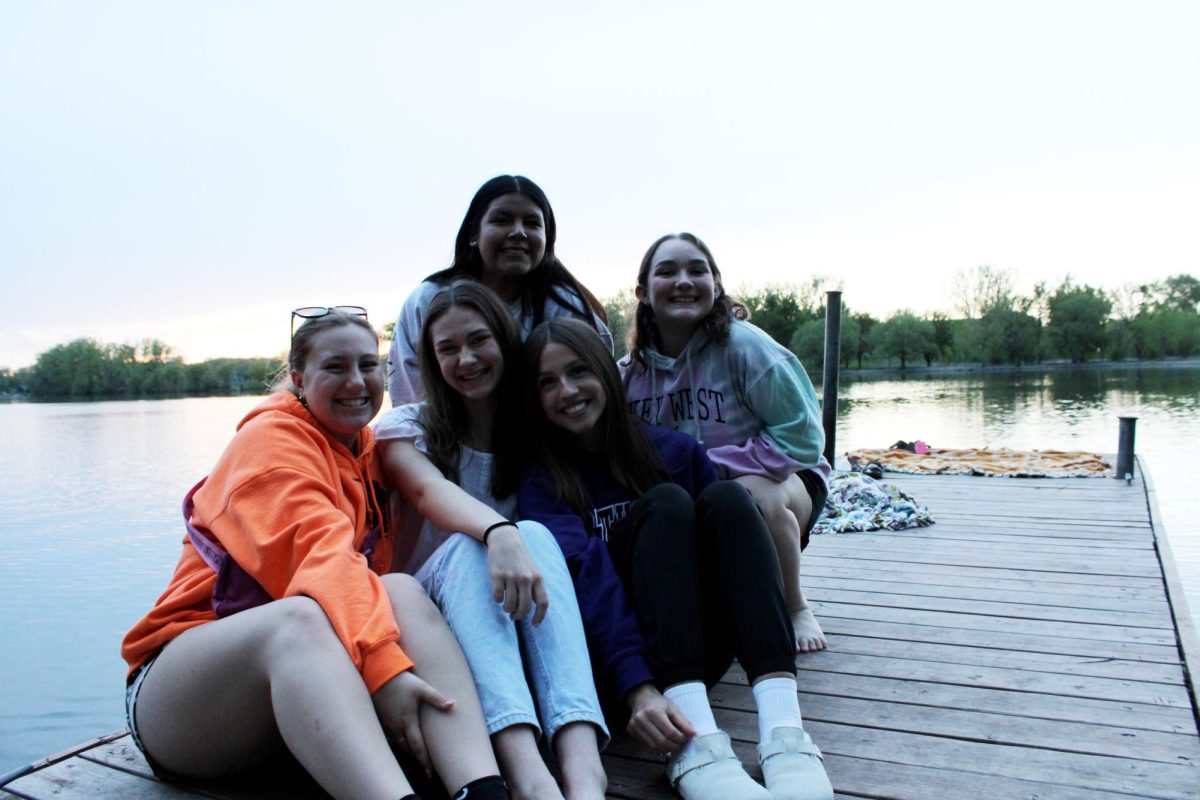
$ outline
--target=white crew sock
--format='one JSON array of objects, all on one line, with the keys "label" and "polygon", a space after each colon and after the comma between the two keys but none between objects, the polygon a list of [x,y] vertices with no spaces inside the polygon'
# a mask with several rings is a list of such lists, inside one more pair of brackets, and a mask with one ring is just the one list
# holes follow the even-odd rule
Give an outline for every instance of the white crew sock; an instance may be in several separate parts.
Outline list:
[{"label": "white crew sock", "polygon": [[780,677],[760,680],[752,686],[752,690],[757,710],[760,744],[769,743],[773,729],[788,726],[802,728],[802,720],[798,700],[796,679],[791,677]]},{"label": "white crew sock", "polygon": [[688,757],[698,737],[718,732],[718,728],[707,695],[707,689],[701,681],[677,684],[666,689],[663,693],[664,697],[678,707],[695,731],[695,737],[686,743],[681,752],[682,757]]}]

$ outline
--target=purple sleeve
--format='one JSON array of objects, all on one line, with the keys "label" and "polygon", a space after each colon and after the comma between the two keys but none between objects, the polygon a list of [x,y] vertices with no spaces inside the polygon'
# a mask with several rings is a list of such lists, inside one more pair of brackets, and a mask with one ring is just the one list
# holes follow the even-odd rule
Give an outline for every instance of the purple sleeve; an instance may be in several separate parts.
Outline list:
[{"label": "purple sleeve", "polygon": [[752,437],[742,445],[726,445],[708,449],[708,455],[723,478],[733,478],[743,475],[761,475],[777,481],[783,481],[793,474],[805,468],[805,465],[790,456],[766,434],[761,433]]},{"label": "purple sleeve", "polygon": [[559,500],[551,479],[542,469],[530,468],[523,478],[519,492],[519,514],[521,518],[540,522],[552,532],[564,555],[571,573],[589,649],[606,678],[622,698],[637,685],[654,680],[644,656],[644,641],[623,584],[615,569],[606,543],[599,538],[591,536],[584,521],[564,501]]}]

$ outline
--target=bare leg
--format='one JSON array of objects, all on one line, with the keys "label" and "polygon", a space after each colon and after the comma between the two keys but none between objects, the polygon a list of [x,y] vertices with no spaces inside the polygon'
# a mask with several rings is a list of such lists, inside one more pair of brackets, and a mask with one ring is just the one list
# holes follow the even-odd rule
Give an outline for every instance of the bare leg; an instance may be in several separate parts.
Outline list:
[{"label": "bare leg", "polygon": [[547,767],[538,749],[535,730],[531,725],[520,724],[507,727],[492,735],[492,741],[511,794],[514,800],[562,800],[563,796],[557,783]]},{"label": "bare leg", "polygon": [[202,778],[222,776],[249,766],[286,746],[326,791],[334,797],[391,800],[413,791],[391,752],[364,683],[319,605],[309,598],[297,597],[281,600],[188,630],[176,638],[163,652],[146,677],[136,705],[137,723],[142,739],[152,757],[170,771]]},{"label": "bare leg", "polygon": [[796,639],[798,654],[825,649],[827,640],[805,598],[800,584],[801,536],[801,520],[805,525],[812,514],[812,501],[798,476],[792,475],[781,483],[761,476],[746,475],[736,479],[749,490],[763,514],[779,557],[783,580],[784,592]]},{"label": "bare leg", "polygon": [[434,768],[451,794],[475,779],[501,774],[487,733],[471,673],[457,641],[434,604],[416,580],[404,574],[389,574],[381,578],[391,599],[401,637],[399,643],[416,665],[415,672],[436,689],[457,702],[449,713],[425,706],[420,711],[421,730]]},{"label": "bare leg", "polygon": [[558,730],[554,737],[554,747],[561,767],[566,800],[603,800],[607,786],[607,779],[600,758],[596,727],[592,723],[582,721],[567,724]]}]

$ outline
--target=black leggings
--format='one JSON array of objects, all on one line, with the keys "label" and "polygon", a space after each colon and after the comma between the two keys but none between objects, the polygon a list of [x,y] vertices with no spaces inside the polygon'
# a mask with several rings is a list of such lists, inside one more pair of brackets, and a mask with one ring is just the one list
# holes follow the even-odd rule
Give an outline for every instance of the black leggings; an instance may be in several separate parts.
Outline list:
[{"label": "black leggings", "polygon": [[764,674],[779,672],[795,674],[795,640],[783,593],[781,570],[770,534],[748,491],[733,481],[720,481],[706,487],[695,500],[677,484],[665,483],[649,491],[632,504],[625,518],[610,530],[609,547],[634,606],[647,647],[646,657],[660,690],[681,682],[702,681],[711,688],[725,673],[736,656],[751,681]]}]

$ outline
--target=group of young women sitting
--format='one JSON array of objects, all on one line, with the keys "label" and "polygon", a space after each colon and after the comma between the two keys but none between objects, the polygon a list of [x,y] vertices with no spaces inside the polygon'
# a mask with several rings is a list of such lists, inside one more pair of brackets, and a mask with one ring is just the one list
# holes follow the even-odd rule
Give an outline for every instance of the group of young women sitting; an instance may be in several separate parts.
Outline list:
[{"label": "group of young women sitting", "polygon": [[[814,391],[796,358],[746,321],[745,309],[727,294],[709,248],[691,234],[666,235],[649,247],[636,279],[638,305],[626,357],[617,365],[602,306],[555,257],[555,219],[544,193],[527,178],[500,175],[478,190],[458,231],[453,265],[425,280],[407,300],[397,322],[386,371],[393,408],[378,418],[386,378],[375,333],[360,306],[296,309],[288,363],[278,391],[247,415],[215,468],[184,502],[188,538],[168,589],[125,637],[128,727],[153,770],[166,780],[226,776],[287,749],[332,797],[391,800],[414,797],[495,798],[603,798],[607,783],[599,755],[615,725],[667,758],[667,778],[686,800],[802,800],[833,797],[818,751],[804,731],[797,696],[795,656],[826,644],[799,586],[799,555],[825,498],[828,469]],[[717,724],[706,694],[737,658],[747,675],[756,708],[763,787],[748,774]],[[538,750],[543,735],[557,757],[557,780]]]}]

